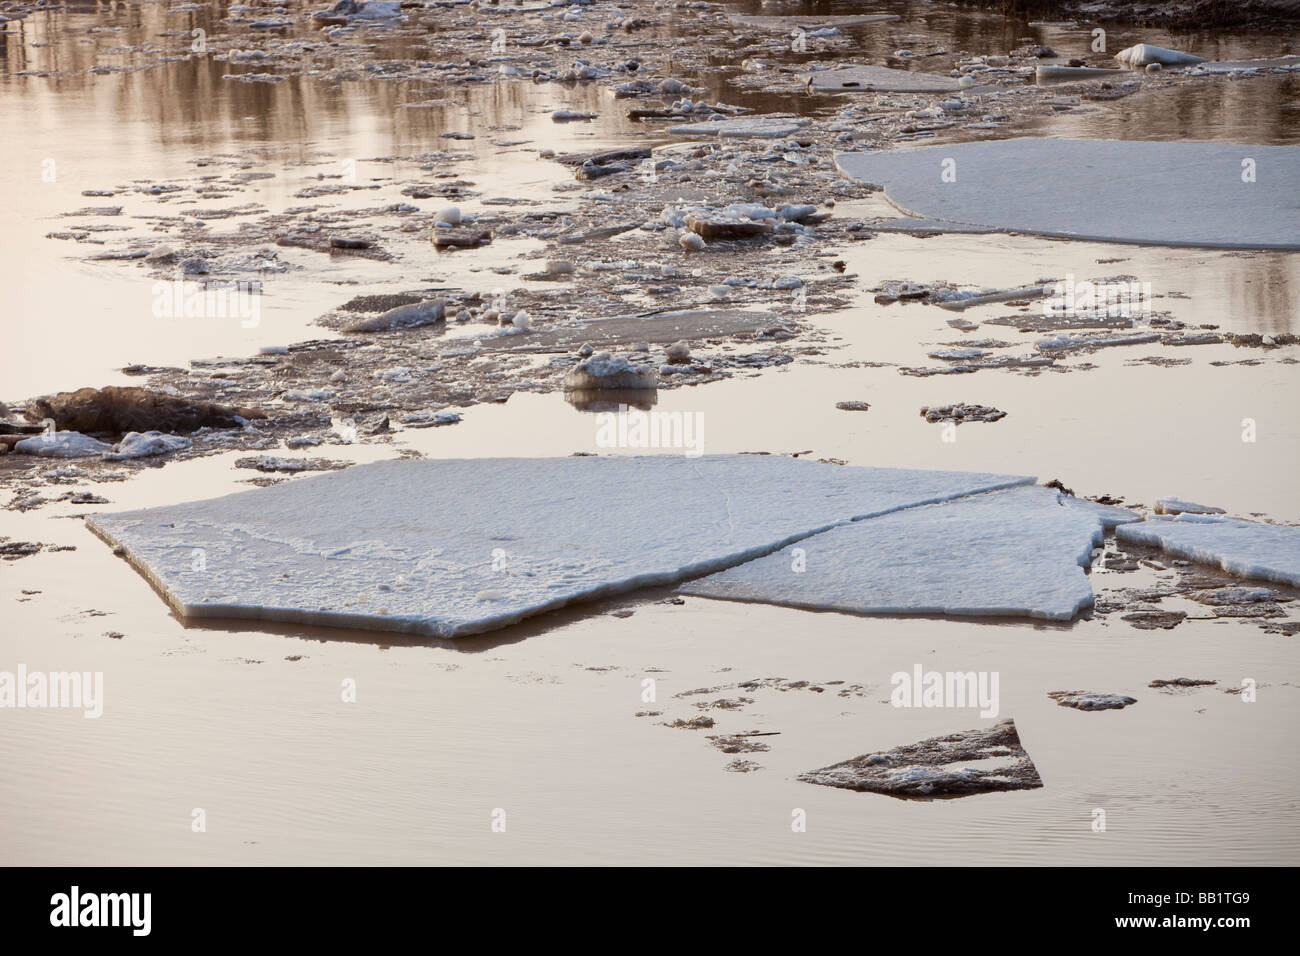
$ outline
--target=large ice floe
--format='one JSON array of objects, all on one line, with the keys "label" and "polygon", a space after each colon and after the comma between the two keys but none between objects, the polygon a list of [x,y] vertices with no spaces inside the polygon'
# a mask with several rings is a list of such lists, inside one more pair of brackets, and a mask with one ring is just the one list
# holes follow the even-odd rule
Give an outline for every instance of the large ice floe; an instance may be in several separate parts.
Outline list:
[{"label": "large ice floe", "polygon": [[1220,517],[1208,514],[1181,513],[1176,517],[1154,517],[1141,524],[1119,528],[1116,538],[1121,542],[1159,547],[1171,555],[1200,563],[1215,565],[1232,574],[1300,587],[1300,528],[1265,524]]},{"label": "large ice floe", "polygon": [[1065,622],[1093,604],[1094,595],[1086,572],[1093,548],[1104,541],[1104,529],[1140,519],[1133,513],[1080,500],[1040,486],[1030,485],[918,507],[838,527],[763,558],[684,584],[679,591],[699,596],[868,614],[1014,615]]},{"label": "large ice floe", "polygon": [[[924,523],[924,505],[1032,483],[1032,478],[1011,475],[838,466],[782,457],[749,455],[688,457],[664,456],[535,459],[410,460],[375,463],[215,499],[92,517],[87,524],[145,574],[183,618],[243,618],[384,630],[448,637],[487,631],[572,602],[654,585],[666,585],[756,559],[842,523],[909,510]],[[1014,520],[1021,499],[1006,498],[1002,509],[977,506],[970,518],[990,522],[979,534],[987,540],[1035,529]],[[1073,572],[1093,535],[1081,519],[1065,518],[1068,525],[1080,519],[1079,535],[1068,538],[1068,559],[1054,562],[1050,573]],[[915,532],[904,519],[897,525],[902,550]],[[1067,587],[1068,599],[1084,600],[1076,581]],[[1084,514],[1051,503],[1063,516]],[[1021,559],[1039,552],[1027,541]],[[1035,566],[1030,573],[1044,577],[1049,569]],[[987,567],[988,556],[976,556],[975,565]]]},{"label": "large ice floe", "polygon": [[888,200],[907,215],[972,226],[1076,239],[1202,247],[1300,249],[1300,147],[1204,143],[1020,138],[909,149],[840,154],[835,161],[846,175],[884,188]]}]

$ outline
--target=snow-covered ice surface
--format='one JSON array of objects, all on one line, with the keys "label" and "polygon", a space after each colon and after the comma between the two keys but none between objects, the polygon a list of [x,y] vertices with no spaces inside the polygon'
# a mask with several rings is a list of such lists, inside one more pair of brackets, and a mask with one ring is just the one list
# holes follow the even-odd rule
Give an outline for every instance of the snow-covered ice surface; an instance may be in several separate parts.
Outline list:
[{"label": "snow-covered ice surface", "polygon": [[113,451],[113,447],[90,436],[74,431],[59,431],[51,433],[45,433],[18,441],[13,448],[17,453],[47,457],[72,458],[97,457]]},{"label": "snow-covered ice surface", "polygon": [[1239,576],[1300,586],[1300,528],[1270,525],[1214,516],[1185,513],[1175,517],[1153,517],[1144,522],[1119,528],[1116,534],[1120,542],[1156,546],[1174,556],[1201,563],[1214,565]]},{"label": "snow-covered ice surface", "polygon": [[[910,149],[841,154],[835,160],[845,175],[884,187],[888,200],[907,215],[1020,232],[1079,239],[1181,246],[1300,249],[1300,147],[1181,142],[1093,141],[1021,138]],[[1243,182],[1243,160],[1250,158],[1257,182]]]},{"label": "snow-covered ice surface", "polygon": [[1067,621],[1094,602],[1086,571],[1093,547],[1103,542],[1103,528],[1139,518],[1129,511],[1078,500],[1040,486],[1027,486],[901,511],[840,527],[794,544],[804,553],[796,555],[791,548],[683,585],[679,590],[692,595],[867,614],[1011,615]]},{"label": "snow-covered ice surface", "polygon": [[449,637],[491,630],[570,602],[648,586],[669,584],[750,560],[845,521],[1034,481],[1026,476],[838,466],[782,457],[742,455],[689,457],[666,456],[388,461],[215,499],[89,518],[90,528],[115,546],[161,590],[183,617],[234,617],[385,630]]}]

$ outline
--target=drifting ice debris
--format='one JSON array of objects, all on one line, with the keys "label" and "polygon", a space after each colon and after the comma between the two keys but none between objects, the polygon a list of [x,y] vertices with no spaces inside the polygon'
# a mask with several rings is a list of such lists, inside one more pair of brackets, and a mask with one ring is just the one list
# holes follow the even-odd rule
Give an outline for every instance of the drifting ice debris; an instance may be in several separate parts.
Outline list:
[{"label": "drifting ice debris", "polygon": [[657,387],[657,372],[653,366],[633,364],[623,357],[614,357],[610,352],[601,352],[579,362],[564,380],[564,387],[569,390],[604,389],[653,389]]},{"label": "drifting ice debris", "polygon": [[[888,200],[907,215],[1010,231],[1088,240],[1234,248],[1300,249],[1293,208],[1275,197],[1300,195],[1300,147],[1177,142],[1099,141],[1023,138],[910,149],[841,154],[835,160],[845,175],[884,187]],[[1277,177],[1268,190],[1222,189],[1222,169],[1242,170],[1242,156],[1248,156]]]},{"label": "drifting ice debris", "polygon": [[1293,70],[1300,69],[1300,55],[1290,55],[1275,58],[1255,59],[1236,61],[1208,61],[1194,68],[1192,72],[1225,73],[1252,72],[1262,70]]},{"label": "drifting ice debris", "polygon": [[1116,53],[1114,59],[1129,68],[1138,68],[1156,64],[1164,66],[1181,66],[1205,62],[1205,58],[1177,51],[1146,44],[1138,44]]},{"label": "drifting ice debris", "polygon": [[363,3],[356,0],[341,0],[328,10],[313,12],[312,19],[329,24],[345,24],[351,19],[371,19],[375,20],[394,19],[401,16],[399,0],[369,0]]},{"label": "drifting ice debris", "polygon": [[1300,587],[1300,528],[1270,525],[1204,515],[1182,514],[1175,518],[1162,517],[1119,528],[1116,537],[1121,542],[1159,547],[1171,555],[1200,563],[1215,565],[1230,573],[1244,577],[1277,582]]},{"label": "drifting ice debris", "polygon": [[381,331],[413,328],[437,323],[445,320],[446,306],[444,299],[435,299],[395,307],[376,316],[359,318],[343,326],[342,331],[351,333]]},{"label": "drifting ice debris", "polygon": [[1114,709],[1121,709],[1137,702],[1135,698],[1116,694],[1096,693],[1081,691],[1058,691],[1049,692],[1048,696],[1057,701],[1058,705],[1087,711]]},{"label": "drifting ice debris", "polygon": [[1277,601],[1279,595],[1270,588],[1254,588],[1235,586],[1205,589],[1191,592],[1187,595],[1191,600],[1204,604],[1218,606],[1225,606]]},{"label": "drifting ice debris", "polygon": [[1006,412],[989,406],[958,404],[944,406],[922,407],[920,413],[930,424],[942,421],[950,421],[958,424],[968,422],[995,422],[1006,416]]},{"label": "drifting ice debris", "polygon": [[437,427],[459,423],[462,420],[460,414],[454,412],[436,411],[422,411],[409,414],[400,419],[400,423],[408,427],[417,428]]},{"label": "drifting ice debris", "polygon": [[844,15],[812,16],[796,15],[774,16],[728,15],[730,22],[752,27],[789,32],[798,28],[810,33],[816,30],[829,27],[848,27],[895,21],[900,19],[900,15],[890,14],[877,14],[873,15]]},{"label": "drifting ice debris", "polygon": [[485,228],[444,226],[436,224],[431,236],[431,240],[434,246],[438,248],[460,247],[465,248],[472,248],[490,241],[492,235],[491,230]]},{"label": "drifting ice debris", "polygon": [[864,792],[874,792],[905,799],[927,799],[959,797],[983,793],[1041,788],[1043,783],[1031,759],[1022,746],[1013,720],[1006,719],[989,728],[956,733],[881,752],[862,755],[827,767],[801,774],[798,779],[804,782]]},{"label": "drifting ice debris", "polygon": [[707,241],[746,239],[765,235],[771,232],[773,227],[771,222],[736,219],[708,218],[696,215],[690,215],[687,220],[687,226],[691,231]]},{"label": "drifting ice debris", "polygon": [[1167,515],[1176,515],[1184,513],[1197,514],[1223,514],[1225,509],[1181,500],[1176,497],[1167,497],[1156,500],[1154,510],[1156,514]]},{"label": "drifting ice debris", "polygon": [[876,66],[852,66],[843,68],[815,72],[807,75],[806,81],[809,89],[818,92],[904,92],[923,93],[956,91],[962,88],[960,82],[950,77]]},{"label": "drifting ice debris", "polygon": [[13,447],[14,452],[44,457],[75,458],[97,457],[113,451],[113,447],[77,431],[58,431],[53,433],[45,433],[16,442]]},{"label": "drifting ice debris", "polygon": [[738,138],[782,138],[792,135],[811,121],[805,118],[757,116],[743,118],[720,120],[691,124],[669,126],[666,131],[671,134],[686,137],[712,136]]},{"label": "drifting ice debris", "polygon": [[[839,466],[786,457],[657,455],[528,459],[408,460],[369,464],[212,500],[92,517],[87,526],[126,555],[183,617],[233,617],[384,630],[450,637],[491,630],[566,604],[649,586],[668,585],[755,558],[848,520],[1023,483],[1032,479],[1005,475]],[[190,560],[195,547],[207,551],[206,572],[194,573]],[[430,488],[457,489],[454,508],[444,495],[425,493]],[[485,590],[498,593],[491,602],[477,598]],[[674,520],[663,520],[669,504]]]},{"label": "drifting ice debris", "polygon": [[1139,518],[1131,512],[1065,496],[1044,487],[1026,486],[904,510],[842,526],[801,541],[788,549],[680,586],[681,594],[864,614],[919,614],[969,616],[1023,616],[1066,622],[1093,604],[1093,593],[1086,572],[1094,547],[1104,542],[1104,529]]},{"label": "drifting ice debris", "polygon": [[103,456],[105,460],[123,460],[158,455],[186,449],[192,446],[192,441],[186,437],[167,434],[157,431],[150,431],[145,433],[133,432],[126,434],[113,450]]}]

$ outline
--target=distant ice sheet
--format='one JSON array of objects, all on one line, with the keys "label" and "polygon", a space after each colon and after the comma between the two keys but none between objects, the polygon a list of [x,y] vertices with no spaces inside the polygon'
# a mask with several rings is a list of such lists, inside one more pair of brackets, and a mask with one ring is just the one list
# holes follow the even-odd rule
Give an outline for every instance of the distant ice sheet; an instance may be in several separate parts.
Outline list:
[{"label": "distant ice sheet", "polygon": [[1299,249],[1300,147],[1221,143],[1157,142],[1023,138],[917,148],[839,154],[835,162],[848,177],[883,186],[888,200],[907,215],[972,226],[1084,240],[1232,248]]}]

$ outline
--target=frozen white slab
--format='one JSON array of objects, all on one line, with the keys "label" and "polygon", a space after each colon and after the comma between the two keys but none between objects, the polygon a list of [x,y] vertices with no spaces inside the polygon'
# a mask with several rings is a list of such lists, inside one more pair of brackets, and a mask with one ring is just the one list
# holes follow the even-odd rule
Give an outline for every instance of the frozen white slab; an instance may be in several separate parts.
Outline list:
[{"label": "frozen white slab", "polygon": [[[1010,231],[1087,240],[1204,247],[1300,249],[1300,147],[1243,145],[1224,143],[1088,141],[1024,138],[839,155],[836,161],[845,175],[884,187],[888,199],[906,215]],[[1252,170],[1255,182],[1242,182],[1245,170]]]},{"label": "frozen white slab", "polygon": [[1086,572],[1093,548],[1104,541],[1104,525],[1140,519],[1131,512],[1081,501],[1040,486],[1026,486],[896,512],[834,528],[768,556],[680,586],[682,594],[866,614],[938,614],[972,616],[1020,616],[1066,622],[1093,604],[1094,597]]},{"label": "frozen white slab", "polygon": [[806,77],[807,86],[812,90],[820,92],[948,92],[962,89],[958,80],[947,76],[875,66],[854,66],[809,73]]},{"label": "frozen white slab", "polygon": [[780,456],[661,456],[389,461],[205,501],[94,517],[86,523],[148,577],[182,617],[232,617],[376,629],[449,637],[494,629],[571,602],[648,586],[669,584],[749,560],[847,520],[1033,481],[1028,477],[974,473],[843,467]]},{"label": "frozen white slab", "polygon": [[113,446],[76,431],[58,431],[44,433],[15,443],[14,452],[45,457],[74,458],[99,457],[114,450]]},{"label": "frozen white slab", "polygon": [[1205,58],[1179,51],[1146,44],[1138,44],[1116,53],[1114,59],[1132,69],[1158,63],[1164,66],[1183,66],[1205,62]]},{"label": "frozen white slab", "polygon": [[1217,566],[1230,573],[1244,577],[1300,586],[1300,528],[1270,525],[1206,515],[1185,513],[1174,517],[1153,517],[1144,522],[1120,527],[1116,532],[1118,541],[1158,547],[1176,557]]}]

